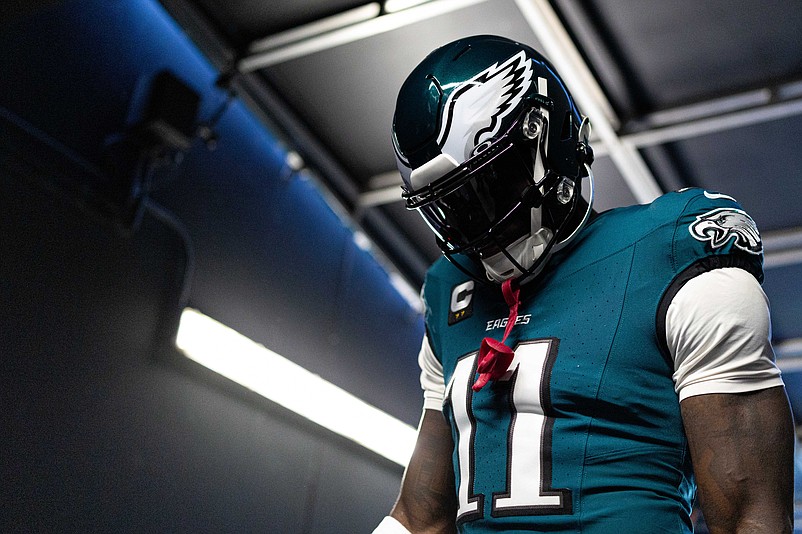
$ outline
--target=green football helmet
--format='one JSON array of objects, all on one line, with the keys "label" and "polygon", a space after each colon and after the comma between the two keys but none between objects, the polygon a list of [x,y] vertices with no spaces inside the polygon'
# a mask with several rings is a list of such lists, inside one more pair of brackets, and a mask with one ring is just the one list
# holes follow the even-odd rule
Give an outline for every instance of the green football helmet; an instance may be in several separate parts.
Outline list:
[{"label": "green football helmet", "polygon": [[586,221],[591,211],[591,201],[585,201],[581,194],[582,179],[590,174],[592,151],[588,144],[589,124],[583,120],[562,80],[546,59],[529,46],[498,36],[472,36],[455,41],[433,51],[411,72],[399,91],[393,122],[392,137],[407,208],[417,210],[431,228],[444,255],[465,270],[451,255],[464,254],[480,262],[490,280],[498,283],[510,278],[527,279],[539,273],[551,254],[568,243]]}]

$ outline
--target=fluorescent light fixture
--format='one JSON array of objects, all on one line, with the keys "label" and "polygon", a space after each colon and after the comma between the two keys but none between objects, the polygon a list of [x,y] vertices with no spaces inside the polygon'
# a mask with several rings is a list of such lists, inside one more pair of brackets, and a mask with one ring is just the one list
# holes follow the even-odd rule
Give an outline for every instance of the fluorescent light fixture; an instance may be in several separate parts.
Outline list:
[{"label": "fluorescent light fixture", "polygon": [[272,401],[403,466],[407,465],[413,451],[416,438],[415,428],[364,402],[353,395],[196,310],[188,308],[182,313],[176,343],[187,357],[259,394]]}]

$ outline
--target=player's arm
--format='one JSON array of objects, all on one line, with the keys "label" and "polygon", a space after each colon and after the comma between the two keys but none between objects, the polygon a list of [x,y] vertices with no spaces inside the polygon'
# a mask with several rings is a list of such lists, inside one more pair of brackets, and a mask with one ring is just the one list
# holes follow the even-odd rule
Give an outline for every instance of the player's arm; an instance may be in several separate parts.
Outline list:
[{"label": "player's arm", "polygon": [[456,532],[455,526],[456,508],[453,471],[451,465],[452,443],[451,430],[440,411],[425,409],[422,417],[415,449],[402,481],[401,491],[397,501],[390,515],[403,525],[406,529],[415,534],[432,533],[451,533]]},{"label": "player's arm", "polygon": [[440,533],[455,533],[456,501],[454,475],[452,465],[453,440],[450,428],[441,410],[445,393],[445,387],[442,366],[435,356],[427,336],[423,340],[418,358],[421,371],[421,383],[424,393],[424,408],[419,427],[416,446],[403,478],[399,497],[389,516],[380,525],[373,534]]},{"label": "player's arm", "polygon": [[666,341],[675,363],[674,377],[696,477],[702,510],[712,534],[763,533],[790,533],[792,529],[793,501],[793,466],[794,428],[788,401],[770,343],[771,330],[767,299],[754,276],[739,268],[722,268],[704,273],[690,280],[674,297],[666,315]]},{"label": "player's arm", "polygon": [[793,427],[788,401],[782,386],[747,393],[699,395],[685,399],[680,405],[687,434],[703,512],[711,534],[761,533],[770,534],[792,533],[793,518]]}]

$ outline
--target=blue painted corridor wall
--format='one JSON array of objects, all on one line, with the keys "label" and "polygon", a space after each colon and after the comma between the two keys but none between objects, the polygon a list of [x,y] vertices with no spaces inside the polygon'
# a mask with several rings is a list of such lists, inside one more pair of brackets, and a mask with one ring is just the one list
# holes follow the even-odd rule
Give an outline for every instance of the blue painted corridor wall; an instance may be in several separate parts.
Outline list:
[{"label": "blue painted corridor wall", "polygon": [[[104,173],[108,147],[135,123],[155,74],[168,69],[201,95],[198,119],[207,120],[225,102],[226,93],[215,85],[218,74],[155,0],[43,0],[21,17],[4,21],[0,33],[0,273],[0,393],[4,438],[0,444],[0,501],[7,505],[0,517],[1,531],[164,532],[363,532],[375,525],[391,506],[401,478],[400,468],[267,402],[176,355],[156,350],[177,307],[185,262],[194,256],[188,303],[409,423],[417,422],[421,405],[416,356],[423,330],[422,319],[391,286],[387,274],[372,256],[354,244],[352,231],[326,203],[314,181],[286,169],[286,149],[237,98],[219,119],[216,151],[196,139],[180,164],[161,169],[155,176],[152,205],[171,213],[169,225],[150,207],[130,229],[98,207],[97,195],[126,176]],[[194,254],[186,255],[180,240],[187,235]]]},{"label": "blue painted corridor wall", "polygon": [[[286,149],[237,99],[223,114],[216,128],[219,137],[216,150],[210,152],[199,139],[178,167],[161,172],[152,197],[177,215],[188,228],[195,248],[197,265],[192,283],[191,304],[379,406],[413,423],[417,418],[419,406],[399,407],[397,400],[418,389],[415,360],[423,322],[390,285],[386,274],[372,256],[354,245],[351,231],[324,202],[314,183],[287,171]],[[104,148],[138,119],[144,96],[158,71],[169,70],[201,95],[198,120],[210,119],[225,102],[226,92],[215,86],[218,74],[157,2],[150,0],[82,0],[64,2],[10,26],[1,38],[4,72],[0,85],[4,110],[91,165],[101,167]]]}]

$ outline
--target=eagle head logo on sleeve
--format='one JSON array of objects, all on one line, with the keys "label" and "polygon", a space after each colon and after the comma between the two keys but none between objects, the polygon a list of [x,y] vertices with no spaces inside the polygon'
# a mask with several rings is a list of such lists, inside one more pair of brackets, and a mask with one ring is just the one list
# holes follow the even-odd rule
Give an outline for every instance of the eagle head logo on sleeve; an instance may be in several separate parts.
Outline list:
[{"label": "eagle head logo on sleeve", "polygon": [[762,244],[756,223],[746,212],[733,208],[718,208],[696,217],[696,221],[690,225],[689,232],[694,238],[700,241],[708,241],[713,249],[719,248],[731,241],[734,246],[748,253],[757,255],[763,252]]}]

